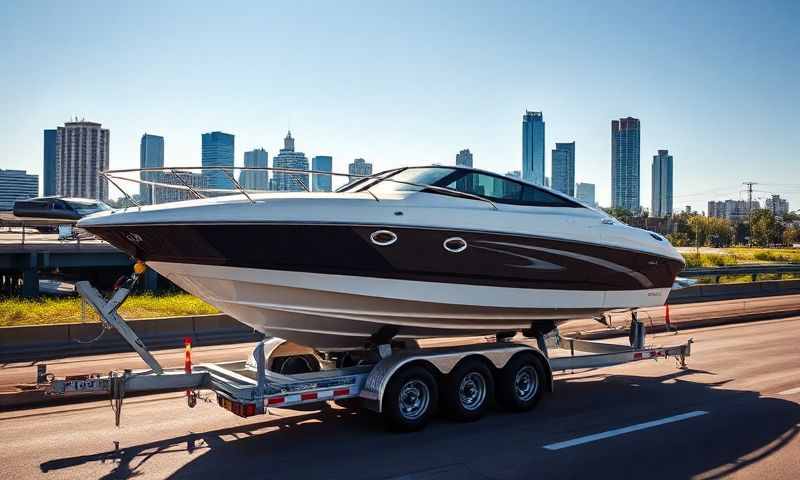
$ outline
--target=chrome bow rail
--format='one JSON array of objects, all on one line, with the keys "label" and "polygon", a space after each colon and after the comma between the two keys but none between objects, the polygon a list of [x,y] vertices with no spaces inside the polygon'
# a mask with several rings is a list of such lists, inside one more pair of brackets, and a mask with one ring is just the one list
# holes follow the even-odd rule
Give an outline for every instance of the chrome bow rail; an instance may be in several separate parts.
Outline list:
[{"label": "chrome bow rail", "polygon": [[[307,192],[311,191],[300,176],[310,174],[354,178],[358,180],[367,179],[375,179],[377,183],[386,181],[435,191],[450,195],[481,201],[487,203],[494,209],[498,209],[494,202],[481,196],[449,188],[386,178],[409,167],[400,168],[381,172],[371,175],[363,175],[324,171],[295,169],[275,167],[152,167],[148,168],[109,170],[100,172],[100,176],[107,180],[122,193],[131,206],[140,207],[140,203],[136,201],[117,183],[123,181],[162,188],[186,191],[198,199],[206,198],[206,194],[241,194],[251,202],[256,203],[250,194],[267,192],[271,190],[245,189],[235,178],[233,171],[279,172],[288,174],[293,181]],[[221,171],[231,182],[235,189],[210,188],[193,186],[186,182],[182,175],[199,171],[205,173],[211,171]],[[143,173],[164,173],[173,175],[180,183],[176,184],[158,182],[141,178]],[[371,184],[362,190],[370,194],[376,201],[380,201],[376,195],[368,189],[375,184]],[[124,176],[132,173],[140,174],[136,177]],[[349,181],[345,186],[353,181]]]}]

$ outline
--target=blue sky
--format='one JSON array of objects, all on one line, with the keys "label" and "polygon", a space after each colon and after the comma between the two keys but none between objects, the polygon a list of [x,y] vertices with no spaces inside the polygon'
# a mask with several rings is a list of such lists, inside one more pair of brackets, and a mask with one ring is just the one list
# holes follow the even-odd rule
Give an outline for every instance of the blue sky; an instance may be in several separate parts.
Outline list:
[{"label": "blue sky", "polygon": [[521,169],[521,117],[526,109],[543,111],[546,124],[547,175],[555,142],[576,141],[576,180],[597,183],[600,204],[610,202],[610,120],[629,115],[642,119],[642,205],[650,207],[650,164],[657,149],[668,148],[675,158],[675,209],[688,204],[705,211],[708,199],[739,198],[742,180],[762,182],[760,189],[789,197],[793,209],[800,208],[800,121],[800,59],[800,2],[669,1],[623,2],[276,2],[43,2],[7,1],[0,3],[0,127],[3,143],[0,167],[42,172],[42,129],[56,127],[77,114],[111,129],[111,168],[136,168],[140,136],[145,132],[164,135],[167,165],[199,165],[201,133],[219,129],[236,135],[236,163],[241,165],[244,151],[261,146],[276,154],[289,124],[302,152],[334,155],[334,169],[343,170],[357,156],[373,162],[377,169],[420,163],[452,163],[459,149],[471,148],[478,167],[501,172]]}]

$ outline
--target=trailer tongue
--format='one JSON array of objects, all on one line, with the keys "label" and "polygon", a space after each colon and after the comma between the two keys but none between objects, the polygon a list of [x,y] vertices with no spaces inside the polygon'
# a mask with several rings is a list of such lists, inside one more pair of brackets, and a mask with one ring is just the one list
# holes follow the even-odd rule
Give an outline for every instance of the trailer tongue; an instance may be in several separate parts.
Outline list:
[{"label": "trailer tongue", "polygon": [[691,341],[676,346],[646,348],[644,342],[644,326],[632,311],[630,346],[565,338],[556,333],[546,336],[531,331],[535,338],[501,339],[494,342],[438,348],[393,348],[389,345],[377,345],[373,361],[358,365],[297,374],[281,374],[267,368],[267,361],[284,340],[271,337],[258,343],[249,361],[192,365],[190,356],[191,344],[187,342],[187,360],[184,368],[164,369],[116,311],[130,293],[142,269],[138,267],[128,280],[107,300],[87,282],[77,282],[76,290],[96,310],[106,327],[116,329],[146,363],[150,369],[137,371],[126,370],[105,375],[95,374],[57,379],[47,373],[46,365],[39,365],[37,383],[48,395],[65,397],[88,394],[107,393],[111,396],[116,418],[119,426],[123,400],[128,393],[186,391],[188,407],[195,407],[198,389],[214,391],[220,406],[242,417],[269,413],[269,407],[284,408],[333,400],[358,398],[364,408],[383,414],[388,426],[395,430],[415,430],[423,427],[441,404],[445,414],[460,420],[472,420],[482,416],[495,396],[498,404],[507,409],[519,411],[533,409],[545,391],[553,390],[553,371],[605,367],[646,359],[675,357],[682,369],[691,351]]}]

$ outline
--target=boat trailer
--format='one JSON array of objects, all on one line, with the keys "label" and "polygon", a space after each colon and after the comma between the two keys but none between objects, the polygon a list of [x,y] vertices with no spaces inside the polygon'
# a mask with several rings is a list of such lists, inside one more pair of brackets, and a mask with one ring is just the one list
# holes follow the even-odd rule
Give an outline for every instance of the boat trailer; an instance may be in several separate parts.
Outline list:
[{"label": "boat trailer", "polygon": [[[631,317],[629,346],[561,337],[556,330],[547,335],[535,334],[536,338],[504,338],[498,335],[495,341],[451,347],[393,349],[391,345],[379,345],[375,363],[296,374],[283,374],[267,369],[267,361],[284,340],[270,336],[258,343],[249,360],[211,364],[191,364],[191,339],[186,339],[186,361],[183,368],[164,369],[117,311],[131,292],[143,268],[139,268],[107,299],[87,281],[76,282],[76,291],[97,311],[106,329],[115,328],[150,368],[143,370],[126,370],[102,374],[91,374],[58,379],[48,373],[46,365],[38,365],[37,383],[49,396],[66,397],[103,393],[110,394],[116,425],[120,424],[123,399],[127,393],[186,391],[188,407],[196,406],[198,390],[213,390],[220,406],[241,417],[269,413],[269,408],[286,408],[331,400],[360,399],[362,407],[391,417],[398,402],[386,397],[396,389],[392,384],[411,370],[427,370],[434,383],[427,393],[429,402],[435,403],[438,396],[437,382],[458,373],[460,367],[469,362],[486,364],[493,372],[498,398],[503,388],[524,393],[525,385],[544,391],[553,391],[553,372],[597,368],[648,359],[675,358],[681,368],[686,368],[686,359],[691,353],[692,340],[670,347],[645,347],[645,327],[633,310]],[[514,385],[504,386],[504,372],[520,363],[521,358],[536,368],[525,370],[521,368],[511,381]],[[421,389],[407,397],[420,402],[426,388]],[[408,425],[400,423],[399,429],[411,430],[421,428],[419,422]],[[527,409],[536,403],[538,396],[521,405]],[[526,371],[535,375],[520,379],[519,372]]]}]

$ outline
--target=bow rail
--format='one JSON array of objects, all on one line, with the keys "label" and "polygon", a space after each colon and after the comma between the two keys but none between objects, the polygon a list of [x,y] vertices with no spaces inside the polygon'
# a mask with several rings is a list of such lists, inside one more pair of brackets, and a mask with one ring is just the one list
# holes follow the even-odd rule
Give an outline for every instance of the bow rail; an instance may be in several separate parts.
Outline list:
[{"label": "bow rail", "polygon": [[[400,168],[369,175],[364,175],[314,170],[309,170],[275,167],[231,167],[213,166],[211,167],[151,167],[132,169],[107,170],[100,172],[100,176],[106,179],[120,191],[131,205],[137,207],[142,207],[118,182],[123,181],[167,189],[186,191],[198,199],[207,198],[207,194],[218,194],[225,195],[239,193],[252,203],[256,203],[250,194],[257,193],[267,193],[275,190],[264,190],[248,188],[244,188],[234,175],[233,171],[278,172],[288,174],[290,178],[306,192],[311,192],[308,186],[299,177],[303,175],[321,175],[335,177],[348,177],[349,181],[343,184],[342,187],[359,180],[370,179],[407,185],[444,193],[449,195],[481,201],[489,204],[494,210],[498,209],[494,202],[481,196],[445,187],[385,178],[404,169]],[[205,173],[209,171],[221,171],[234,188],[230,189],[213,188],[190,185],[183,176],[188,173],[192,174],[198,171]],[[172,174],[181,184],[166,183],[141,178],[142,173],[161,173]],[[376,201],[380,201],[376,195],[369,190],[372,185],[367,185],[363,191],[370,194]],[[132,173],[140,174],[135,177],[124,175]]]}]

